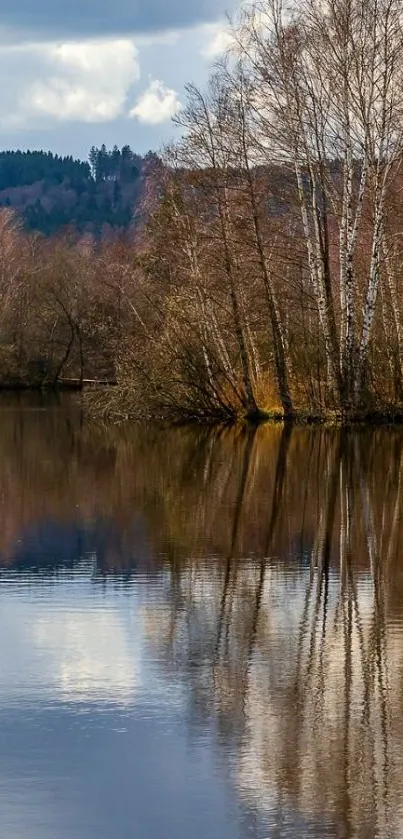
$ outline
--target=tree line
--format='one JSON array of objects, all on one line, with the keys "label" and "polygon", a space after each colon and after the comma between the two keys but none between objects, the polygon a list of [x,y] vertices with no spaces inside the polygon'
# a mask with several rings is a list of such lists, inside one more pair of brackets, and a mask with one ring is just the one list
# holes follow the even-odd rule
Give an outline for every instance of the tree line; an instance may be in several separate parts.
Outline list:
[{"label": "tree line", "polygon": [[62,183],[66,179],[78,181],[87,181],[91,174],[89,163],[74,159],[70,156],[60,156],[51,152],[37,151],[0,151],[0,190],[22,186],[28,186],[42,180],[58,184]]},{"label": "tree line", "polygon": [[[97,329],[102,331],[102,349],[116,373],[118,385],[113,391],[91,397],[96,410],[115,416],[156,416],[196,420],[250,418],[273,413],[290,418],[300,414],[344,417],[399,414],[403,384],[403,343],[400,282],[401,232],[400,170],[403,152],[403,13],[397,0],[302,0],[296,9],[279,0],[262,0],[244,6],[232,26],[229,52],[214,69],[205,91],[189,84],[186,104],[175,119],[181,130],[179,141],[164,153],[163,165],[153,159],[144,182],[141,215],[148,220],[125,242],[73,248],[66,257],[76,279],[65,288],[79,288],[91,276],[91,304],[98,300],[103,320],[91,321],[92,342]],[[101,162],[102,178],[122,163],[123,149],[119,161],[111,155]],[[61,253],[55,242],[45,253]],[[89,295],[82,289],[85,307]]]},{"label": "tree line", "polygon": [[128,145],[120,149],[116,146],[110,151],[103,145],[99,148],[91,147],[88,162],[76,160],[71,156],[62,156],[42,151],[0,151],[0,206],[11,207],[19,213],[26,229],[40,232],[47,236],[56,235],[68,227],[77,233],[92,233],[98,237],[116,231],[129,229],[133,215],[140,200],[142,175],[153,157],[151,153],[143,157],[136,155]]}]

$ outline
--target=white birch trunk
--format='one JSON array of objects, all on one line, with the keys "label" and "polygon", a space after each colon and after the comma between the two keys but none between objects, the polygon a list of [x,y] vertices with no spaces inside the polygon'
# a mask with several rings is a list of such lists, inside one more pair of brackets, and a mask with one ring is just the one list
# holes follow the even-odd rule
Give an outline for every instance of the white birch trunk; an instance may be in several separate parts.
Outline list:
[{"label": "white birch trunk", "polygon": [[316,299],[320,324],[325,343],[326,358],[328,382],[333,389],[336,385],[335,367],[338,363],[334,357],[329,318],[328,306],[325,292],[322,261],[320,253],[320,246],[318,224],[316,214],[316,196],[312,194],[312,199],[314,219],[314,233],[311,232],[307,205],[300,167],[298,163],[298,151],[297,153],[295,167],[302,221],[308,256],[308,262],[311,282]]},{"label": "white birch trunk", "polygon": [[398,292],[397,281],[395,266],[397,258],[395,251],[391,258],[385,257],[386,272],[392,307],[392,312],[396,336],[398,348],[399,368],[400,381],[403,385],[403,335],[402,320],[400,300],[400,296]]},{"label": "white birch trunk", "polygon": [[356,383],[356,395],[358,400],[360,397],[363,383],[363,379],[376,308],[380,277],[380,256],[382,243],[383,229],[383,216],[384,188],[382,187],[382,192],[375,204],[375,209],[374,228],[372,242],[371,258],[368,287],[364,306],[362,331],[359,349],[357,374]]}]

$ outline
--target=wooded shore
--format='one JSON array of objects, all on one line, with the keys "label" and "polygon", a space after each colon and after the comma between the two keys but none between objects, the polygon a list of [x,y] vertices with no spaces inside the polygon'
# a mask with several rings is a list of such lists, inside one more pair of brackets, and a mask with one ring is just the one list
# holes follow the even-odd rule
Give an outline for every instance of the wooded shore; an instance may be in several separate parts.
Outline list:
[{"label": "wooded shore", "polygon": [[187,101],[175,120],[182,131],[178,142],[149,164],[136,224],[125,235],[100,239],[65,234],[49,239],[25,232],[11,209],[0,212],[0,382],[21,381],[40,387],[58,387],[63,380],[116,380],[116,387],[85,389],[87,410],[105,419],[161,418],[169,422],[232,422],[276,417],[334,421],[400,421],[403,402],[402,244],[403,79],[403,11],[399,0],[301,0],[291,12],[280,0],[261,0],[243,7],[228,34],[230,49],[213,71],[206,91],[188,86]]}]

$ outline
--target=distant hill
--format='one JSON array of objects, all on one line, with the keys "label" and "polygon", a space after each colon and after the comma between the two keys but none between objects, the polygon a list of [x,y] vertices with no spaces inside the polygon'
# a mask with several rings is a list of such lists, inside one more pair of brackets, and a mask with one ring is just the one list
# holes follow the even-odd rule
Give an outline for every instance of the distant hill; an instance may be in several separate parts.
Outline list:
[{"label": "distant hill", "polygon": [[157,155],[150,153],[143,157],[134,153],[128,145],[120,149],[116,146],[110,151],[103,145],[99,148],[92,147],[89,156],[89,162],[74,160],[72,156],[63,157],[42,151],[0,151],[0,206],[12,207],[22,216],[26,229],[40,231],[47,236],[54,235],[69,226],[79,233],[91,233],[97,236],[106,235],[116,230],[125,230],[130,225],[140,203],[145,177],[158,161]]}]

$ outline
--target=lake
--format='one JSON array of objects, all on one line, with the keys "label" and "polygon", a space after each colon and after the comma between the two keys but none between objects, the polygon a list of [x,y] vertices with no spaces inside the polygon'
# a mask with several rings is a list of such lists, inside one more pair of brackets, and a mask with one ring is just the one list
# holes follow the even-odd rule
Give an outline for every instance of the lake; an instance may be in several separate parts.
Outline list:
[{"label": "lake", "polygon": [[35,395],[2,399],[0,406],[0,639],[0,821],[5,839],[270,839],[403,837],[403,612],[402,501],[403,430],[260,427],[257,431],[147,428],[136,425],[106,428],[86,422],[71,398],[51,401]]}]

